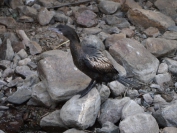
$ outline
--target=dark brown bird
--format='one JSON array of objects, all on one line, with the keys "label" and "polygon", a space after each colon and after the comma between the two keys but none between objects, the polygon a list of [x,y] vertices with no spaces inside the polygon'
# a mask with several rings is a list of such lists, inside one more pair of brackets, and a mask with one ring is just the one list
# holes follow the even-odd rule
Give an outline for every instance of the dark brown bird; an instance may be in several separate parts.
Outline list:
[{"label": "dark brown bird", "polygon": [[78,69],[87,75],[92,79],[88,86],[82,91],[78,94],[82,95],[79,97],[82,97],[86,95],[97,83],[101,83],[105,82],[107,85],[107,83],[112,81],[117,80],[121,83],[125,85],[131,84],[131,85],[135,86],[135,83],[129,80],[124,77],[119,76],[119,73],[114,67],[108,58],[104,56],[104,54],[94,46],[81,46],[79,37],[78,36],[74,29],[66,25],[59,25],[55,28],[51,28],[51,30],[53,30],[58,33],[62,34],[67,38],[70,40],[70,48],[74,64]]}]

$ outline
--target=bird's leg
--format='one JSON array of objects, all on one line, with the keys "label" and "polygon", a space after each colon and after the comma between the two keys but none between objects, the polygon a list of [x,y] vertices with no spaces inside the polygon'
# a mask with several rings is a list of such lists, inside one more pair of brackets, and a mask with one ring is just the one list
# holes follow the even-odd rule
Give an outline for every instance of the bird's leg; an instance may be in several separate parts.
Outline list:
[{"label": "bird's leg", "polygon": [[78,93],[79,95],[80,93],[80,97],[78,98],[81,98],[87,94],[96,84],[96,81],[92,80],[91,81],[87,87],[85,89]]}]

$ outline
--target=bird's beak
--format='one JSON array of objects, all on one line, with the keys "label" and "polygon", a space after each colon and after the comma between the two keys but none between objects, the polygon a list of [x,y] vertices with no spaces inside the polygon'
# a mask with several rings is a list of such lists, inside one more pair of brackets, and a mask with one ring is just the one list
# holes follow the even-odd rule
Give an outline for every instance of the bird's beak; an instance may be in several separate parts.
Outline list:
[{"label": "bird's beak", "polygon": [[56,28],[48,28],[48,30],[53,31],[59,34],[64,34]]}]

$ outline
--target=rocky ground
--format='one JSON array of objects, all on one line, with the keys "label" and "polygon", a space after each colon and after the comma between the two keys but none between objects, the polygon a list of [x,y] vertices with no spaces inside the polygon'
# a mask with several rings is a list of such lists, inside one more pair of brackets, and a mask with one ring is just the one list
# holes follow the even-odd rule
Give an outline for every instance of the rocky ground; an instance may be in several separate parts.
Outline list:
[{"label": "rocky ground", "polygon": [[[177,6],[177,0],[94,0],[10,0],[0,0],[0,104],[0,133],[47,133],[116,133],[177,133],[177,57],[176,53],[177,45],[177,18],[176,14]],[[92,45],[102,51],[110,59],[121,76],[134,76],[129,80],[135,80],[143,85],[137,88],[126,87],[115,80],[107,85],[98,85],[90,91],[88,95],[80,99],[76,94],[87,86],[91,79],[85,75],[74,66],[70,52],[68,40],[63,36],[48,30],[49,27],[54,27],[60,23],[69,25],[76,30],[81,40],[81,45]]]}]

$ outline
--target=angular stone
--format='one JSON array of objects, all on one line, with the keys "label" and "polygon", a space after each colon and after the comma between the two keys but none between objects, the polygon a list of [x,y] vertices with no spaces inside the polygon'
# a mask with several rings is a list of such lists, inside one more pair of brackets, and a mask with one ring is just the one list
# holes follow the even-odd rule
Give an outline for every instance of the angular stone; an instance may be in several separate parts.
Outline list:
[{"label": "angular stone", "polygon": [[39,4],[42,6],[47,7],[51,7],[55,4],[53,3],[57,1],[55,0],[49,0],[51,1],[45,0],[39,0]]},{"label": "angular stone", "polygon": [[0,68],[4,70],[5,69],[9,67],[11,63],[10,61],[6,60],[0,60]]},{"label": "angular stone", "polygon": [[23,49],[22,49],[17,53],[21,59],[24,59],[28,57],[28,56],[25,50]]},{"label": "angular stone", "polygon": [[40,126],[45,129],[51,131],[62,131],[66,130],[67,127],[65,126],[60,117],[60,110],[55,110],[55,111],[42,118],[40,121]]},{"label": "angular stone", "polygon": [[33,86],[32,89],[32,95],[31,95],[33,99],[34,99],[39,103],[40,103],[45,106],[48,107],[55,107],[56,106],[54,101],[52,101],[50,95],[48,93],[46,88],[42,82],[39,82],[39,83]]},{"label": "angular stone", "polygon": [[[128,117],[122,121],[121,121],[119,125],[120,133],[134,133],[132,132],[137,133],[159,133],[159,128],[157,123],[155,119],[151,115],[143,113],[139,114]],[[135,128],[136,127],[138,128]]]},{"label": "angular stone", "polygon": [[12,42],[12,47],[15,53],[17,53],[22,49],[26,49],[25,45],[21,42]]},{"label": "angular stone", "polygon": [[89,35],[89,36],[84,37],[81,43],[82,46],[92,46],[102,51],[105,50],[105,47],[103,43],[97,36],[93,35]]},{"label": "angular stone", "polygon": [[165,73],[163,74],[159,74],[155,76],[155,82],[161,86],[163,86],[163,83],[166,83],[171,81],[171,75],[169,73]]},{"label": "angular stone", "polygon": [[169,58],[164,58],[163,62],[167,64],[169,66],[177,66],[177,61],[173,60]]},{"label": "angular stone", "polygon": [[135,0],[127,0],[123,3],[122,8],[122,10],[127,12],[130,8],[131,9],[137,8],[142,9],[142,8],[138,3],[138,2],[133,1]]},{"label": "angular stone", "polygon": [[27,88],[22,87],[18,87],[16,92],[15,92],[10,96],[7,98],[7,101],[15,104],[21,104],[25,102],[30,99],[31,95],[31,90]]},{"label": "angular stone", "polygon": [[0,17],[0,24],[7,26],[9,28],[15,28],[16,24],[16,21],[11,17]]},{"label": "angular stone", "polygon": [[106,41],[104,40],[110,36],[110,34],[104,32],[100,32],[100,33],[96,35],[103,41]]},{"label": "angular stone", "polygon": [[113,81],[109,83],[108,84],[108,85],[110,89],[113,96],[117,97],[123,94],[124,94],[124,93],[126,89],[126,87],[117,81]]},{"label": "angular stone", "polygon": [[153,100],[153,99],[149,93],[147,93],[143,95],[143,99],[144,99],[146,103],[151,104],[152,104]]},{"label": "angular stone", "polygon": [[27,66],[17,66],[15,70],[16,73],[21,75],[21,76],[26,78],[27,77],[29,76],[30,77],[38,74],[34,71],[31,71],[29,67]]},{"label": "angular stone", "polygon": [[163,35],[162,37],[169,40],[177,40],[177,32],[171,31],[166,31]]},{"label": "angular stone", "polygon": [[132,99],[136,98],[140,95],[139,94],[137,90],[132,90],[128,89],[127,94],[127,96],[131,98]]},{"label": "angular stone", "polygon": [[101,103],[105,102],[109,97],[110,95],[110,90],[107,86],[102,84],[103,85],[99,85],[97,88],[98,92],[99,91],[101,99]]},{"label": "angular stone", "polygon": [[42,48],[37,42],[33,41],[29,41],[28,46],[29,46],[31,55],[33,55],[38,54],[42,52]]},{"label": "angular stone", "polygon": [[[156,73],[159,63],[158,59],[156,58],[151,54],[138,42],[132,39],[123,39],[119,40],[115,40],[115,42],[111,41],[109,42],[114,44],[109,48],[110,55],[111,54],[116,61],[119,62],[124,65],[124,66],[128,72],[129,73],[137,76],[136,77],[136,78],[146,83],[147,83],[153,79],[155,77]],[[108,41],[107,43],[109,43]]]},{"label": "angular stone", "polygon": [[6,69],[5,69],[2,75],[3,78],[7,77],[11,77],[14,73],[14,70],[9,67]]},{"label": "angular stone", "polygon": [[71,53],[60,51],[62,50],[51,50],[53,51],[44,52],[40,57],[45,59],[40,60],[38,64],[38,69],[39,75],[42,81],[44,81],[48,91],[52,99],[56,101],[61,101],[66,100],[70,98],[77,93],[82,90],[89,84],[90,80],[90,78],[81,72],[74,66],[73,61],[71,55]]},{"label": "angular stone", "polygon": [[91,27],[95,26],[96,24],[97,26],[97,22],[98,23],[96,18],[97,16],[95,13],[89,10],[85,10],[81,12],[80,12],[76,19],[76,21],[78,24],[88,28]]},{"label": "angular stone", "polygon": [[22,16],[17,20],[22,23],[27,23],[34,22],[34,19],[28,16]]},{"label": "angular stone", "polygon": [[102,125],[107,121],[114,123],[118,122],[119,121],[121,117],[122,109],[126,103],[127,103],[131,100],[129,99],[131,98],[125,97],[122,99],[109,99],[102,104],[101,107],[100,115],[98,119],[98,120],[101,124]]},{"label": "angular stone", "polygon": [[136,115],[142,113],[144,113],[144,109],[135,102],[136,101],[131,100],[127,103],[126,103],[122,110],[121,117],[123,119],[125,119],[130,116]]},{"label": "angular stone", "polygon": [[36,20],[38,12],[37,11],[35,8],[27,6],[19,6],[18,8],[19,12],[26,16],[32,17],[32,18]]},{"label": "angular stone", "polygon": [[38,16],[38,20],[41,25],[45,25],[49,24],[49,23],[55,14],[55,12],[53,11],[48,11],[47,8],[42,8],[39,12]]},{"label": "angular stone", "polygon": [[81,129],[85,129],[94,125],[96,119],[99,111],[100,110],[100,106],[101,102],[100,96],[98,92],[94,87],[87,95],[81,98],[79,98],[79,95],[77,95],[73,97],[63,105],[62,110],[61,108],[60,116],[65,125],[69,126],[70,127],[75,127]]},{"label": "angular stone", "polygon": [[22,6],[23,5],[23,1],[21,0],[14,0],[16,1],[12,0],[10,1],[10,5],[12,9],[16,9],[18,6]]},{"label": "angular stone", "polygon": [[140,9],[130,9],[128,12],[128,17],[129,19],[132,23],[140,28],[145,29],[150,27],[154,27],[158,28],[161,32],[165,31],[168,27],[176,25],[175,24],[175,22],[169,17],[159,12],[155,12],[150,10]]},{"label": "angular stone", "polygon": [[161,63],[159,66],[158,70],[158,74],[161,74],[169,72],[168,71],[168,65],[165,63]]},{"label": "angular stone", "polygon": [[177,41],[173,40],[167,40],[163,38],[150,38],[146,39],[143,43],[149,52],[150,52],[157,57],[160,57],[165,56],[169,54],[173,54],[176,51],[177,47]]},{"label": "angular stone", "polygon": [[30,58],[26,58],[24,59],[19,61],[18,64],[20,66],[24,66],[28,64],[30,61],[31,63],[31,59]]},{"label": "angular stone", "polygon": [[134,34],[134,31],[129,28],[124,28],[124,30],[123,28],[121,32],[124,34],[126,34],[126,36],[130,38],[134,36],[135,32]]},{"label": "angular stone", "polygon": [[173,127],[165,127],[162,132],[163,133],[177,133],[177,128]]},{"label": "angular stone", "polygon": [[109,1],[101,1],[98,5],[98,7],[102,13],[107,14],[112,14],[116,12],[121,6],[121,4],[117,2]]},{"label": "angular stone", "polygon": [[147,29],[143,31],[148,37],[156,37],[160,35],[160,33],[158,29],[154,27],[151,27],[147,28]]}]

